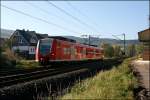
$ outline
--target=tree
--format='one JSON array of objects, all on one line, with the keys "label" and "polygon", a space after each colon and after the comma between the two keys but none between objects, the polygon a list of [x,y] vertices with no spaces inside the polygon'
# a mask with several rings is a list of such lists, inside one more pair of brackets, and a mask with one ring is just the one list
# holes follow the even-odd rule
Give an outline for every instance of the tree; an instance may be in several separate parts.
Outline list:
[{"label": "tree", "polygon": [[127,55],[128,57],[132,57],[136,55],[136,52],[135,45],[133,44],[129,45],[128,44],[127,51]]},{"label": "tree", "polygon": [[119,57],[123,54],[121,54],[122,52],[121,51],[121,47],[119,45],[115,45],[113,46],[114,48],[114,55],[115,57]]},{"label": "tree", "polygon": [[102,43],[101,46],[104,50],[104,56],[107,57],[113,57],[114,55],[114,49],[110,44],[106,43]]}]

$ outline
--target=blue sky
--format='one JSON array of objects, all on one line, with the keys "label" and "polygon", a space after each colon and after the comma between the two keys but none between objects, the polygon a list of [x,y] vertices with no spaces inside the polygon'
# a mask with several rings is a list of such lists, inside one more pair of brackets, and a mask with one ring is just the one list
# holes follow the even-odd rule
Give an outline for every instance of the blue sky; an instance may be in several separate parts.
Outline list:
[{"label": "blue sky", "polygon": [[[84,25],[77,21],[73,19],[69,16],[60,11],[45,1],[1,1],[1,5],[4,5],[11,8],[16,9],[23,12],[42,19],[48,21],[48,22],[56,24],[62,27],[65,27],[65,29],[61,29],[61,28],[29,17],[16,12],[14,12],[6,8],[2,7],[1,8],[1,28],[10,29],[14,30],[17,29],[33,30],[39,33],[47,34],[52,35],[66,35],[79,36],[87,34],[89,35],[98,36],[102,38],[114,38],[111,34],[116,35],[120,34],[125,33],[127,39],[138,39],[137,31],[138,32],[148,28],[149,26],[149,1],[49,1],[51,2],[60,8],[64,10],[77,18],[81,21],[87,24],[88,24],[88,26]],[[119,36],[119,38],[124,38],[121,36]]]}]

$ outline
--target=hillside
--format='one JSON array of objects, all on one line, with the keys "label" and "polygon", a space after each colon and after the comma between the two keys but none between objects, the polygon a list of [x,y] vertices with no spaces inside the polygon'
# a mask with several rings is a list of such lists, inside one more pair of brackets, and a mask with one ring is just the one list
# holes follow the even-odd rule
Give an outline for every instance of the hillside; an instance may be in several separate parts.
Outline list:
[{"label": "hillside", "polygon": [[8,38],[12,35],[14,31],[12,30],[5,29],[1,29],[1,34],[0,32],[1,38]]},{"label": "hillside", "polygon": [[[98,45],[102,43],[116,44],[123,45],[124,42],[119,40],[108,38],[96,38],[92,37],[91,40],[91,44],[94,45]],[[1,38],[9,38],[12,34],[14,31],[12,30],[5,29],[1,29]],[[72,36],[64,36],[64,37],[72,39],[78,41],[76,42],[84,43],[88,44],[88,38],[84,38]],[[139,43],[138,40],[126,40],[126,42],[127,46],[129,44],[138,44]]]},{"label": "hillside", "polygon": [[[92,36],[90,44],[91,43],[93,45],[98,45],[102,43],[106,43],[113,44],[123,45],[124,43],[123,39],[122,41],[114,39],[108,38],[93,38]],[[65,36],[65,37],[73,39],[81,43],[88,43],[88,38],[83,38],[72,36]],[[126,43],[127,45],[132,44],[137,44],[140,42],[137,40],[126,40]]]}]

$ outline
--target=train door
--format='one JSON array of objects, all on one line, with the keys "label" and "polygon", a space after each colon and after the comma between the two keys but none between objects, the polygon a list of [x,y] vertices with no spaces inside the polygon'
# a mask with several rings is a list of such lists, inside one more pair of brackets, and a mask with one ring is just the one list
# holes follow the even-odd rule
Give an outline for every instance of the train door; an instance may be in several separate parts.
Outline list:
[{"label": "train door", "polygon": [[86,59],[86,47],[84,47],[83,50],[83,59]]},{"label": "train door", "polygon": [[56,48],[56,52],[55,50],[56,54],[56,60],[60,60],[61,59],[62,51],[61,41],[57,40],[57,41],[56,45],[57,43]]},{"label": "train door", "polygon": [[75,60],[75,46],[73,44],[71,47],[71,60]]},{"label": "train door", "polygon": [[93,49],[93,58],[96,58],[96,49]]},{"label": "train door", "polygon": [[71,44],[65,41],[63,41],[62,44],[62,50],[61,54],[63,54],[61,56],[62,60],[67,60],[67,61],[71,59]]}]

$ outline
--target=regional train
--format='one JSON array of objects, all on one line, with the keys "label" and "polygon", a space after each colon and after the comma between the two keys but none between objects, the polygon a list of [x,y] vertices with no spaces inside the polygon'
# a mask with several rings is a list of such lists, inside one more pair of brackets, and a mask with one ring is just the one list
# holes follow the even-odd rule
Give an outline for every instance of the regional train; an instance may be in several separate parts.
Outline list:
[{"label": "regional train", "polygon": [[35,57],[36,61],[42,64],[45,64],[49,62],[60,62],[69,61],[67,62],[74,61],[82,61],[94,59],[103,59],[104,55],[103,49],[101,48],[96,47],[83,44],[79,43],[74,40],[58,36],[48,38],[40,39],[37,44],[36,53]]}]

